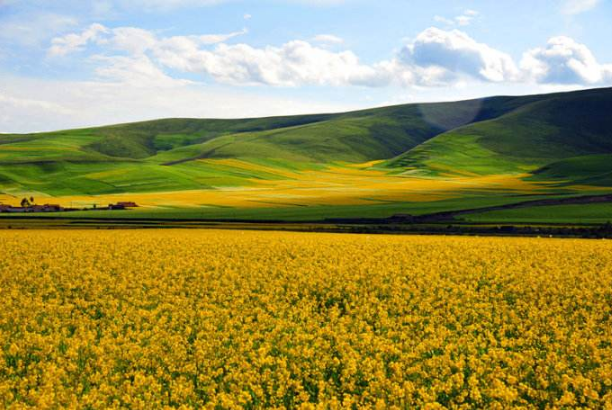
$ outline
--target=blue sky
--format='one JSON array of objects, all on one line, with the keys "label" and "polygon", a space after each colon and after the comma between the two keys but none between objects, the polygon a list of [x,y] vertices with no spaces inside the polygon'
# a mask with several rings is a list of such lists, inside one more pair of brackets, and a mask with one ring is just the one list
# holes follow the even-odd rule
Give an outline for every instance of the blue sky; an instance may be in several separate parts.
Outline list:
[{"label": "blue sky", "polygon": [[612,86],[612,0],[455,1],[387,0],[59,0],[0,0],[0,132],[27,132],[60,129],[168,117],[243,117],[338,111],[411,102],[453,100],[503,94],[521,94]]}]

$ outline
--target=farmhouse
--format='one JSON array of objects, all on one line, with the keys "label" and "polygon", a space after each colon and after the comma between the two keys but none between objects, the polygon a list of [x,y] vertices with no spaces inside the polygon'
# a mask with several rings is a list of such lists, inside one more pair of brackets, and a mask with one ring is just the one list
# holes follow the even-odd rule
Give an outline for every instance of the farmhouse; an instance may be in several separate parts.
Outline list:
[{"label": "farmhouse", "polygon": [[108,207],[109,210],[125,210],[123,209],[138,207],[138,206],[135,202],[129,201],[126,201],[122,202],[118,202],[115,204],[109,204]]},{"label": "farmhouse", "polygon": [[117,204],[118,206],[122,206],[125,208],[139,207],[138,206],[135,202],[130,201],[126,201],[124,202],[118,202]]},{"label": "farmhouse", "polygon": [[[0,213],[31,213],[54,212],[84,211],[89,210],[88,208],[65,208],[58,204],[31,205],[27,206],[15,206],[4,204],[0,204]],[[138,207],[137,203],[130,201],[126,201],[124,202],[119,202],[116,204],[109,204],[108,207],[102,208],[98,208],[94,207],[93,209],[102,210],[125,210],[123,209]]]},{"label": "farmhouse", "polygon": [[26,208],[26,212],[61,212],[63,209],[63,207],[57,204],[45,204],[43,205],[33,205],[29,207]]}]

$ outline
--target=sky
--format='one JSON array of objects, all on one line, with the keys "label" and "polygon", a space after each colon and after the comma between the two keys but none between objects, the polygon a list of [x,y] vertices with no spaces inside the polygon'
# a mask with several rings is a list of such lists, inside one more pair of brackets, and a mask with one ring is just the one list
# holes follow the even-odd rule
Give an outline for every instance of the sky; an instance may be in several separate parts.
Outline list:
[{"label": "sky", "polygon": [[46,131],[171,117],[234,118],[342,111],[404,103],[458,100],[497,95],[518,95],[612,86],[612,0],[437,0],[0,0],[0,133]]}]

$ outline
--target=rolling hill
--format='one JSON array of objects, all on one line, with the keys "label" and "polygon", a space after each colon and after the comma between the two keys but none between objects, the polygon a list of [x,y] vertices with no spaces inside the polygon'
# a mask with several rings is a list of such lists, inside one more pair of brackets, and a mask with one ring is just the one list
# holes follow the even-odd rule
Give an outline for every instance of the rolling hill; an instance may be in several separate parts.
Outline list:
[{"label": "rolling hill", "polygon": [[[532,172],[545,176],[544,168],[549,164],[573,158],[576,165],[584,160],[591,162],[586,156],[612,153],[612,91],[608,89],[549,95],[545,98],[523,103],[513,110],[490,120],[480,121],[450,130],[388,162],[390,167],[412,167],[423,170],[445,172],[469,172],[480,174],[507,172]],[[563,176],[560,172],[568,167],[556,166],[557,178],[572,178],[577,176],[571,172]]]},{"label": "rolling hill", "polygon": [[302,207],[306,213],[316,207],[317,216],[337,215],[338,206],[359,207],[346,212],[367,215],[385,207],[387,213],[414,210],[415,204],[450,201],[455,209],[463,198],[467,204],[488,199],[513,201],[524,195],[566,195],[584,192],[599,193],[612,185],[612,90],[608,88],[565,93],[514,97],[495,97],[457,102],[401,105],[343,113],[229,120],[211,119],[170,119],[46,133],[0,135],[0,202],[13,201],[21,196],[52,197],[55,202],[103,202],[119,195],[128,195],[153,208],[208,209],[220,209]]}]

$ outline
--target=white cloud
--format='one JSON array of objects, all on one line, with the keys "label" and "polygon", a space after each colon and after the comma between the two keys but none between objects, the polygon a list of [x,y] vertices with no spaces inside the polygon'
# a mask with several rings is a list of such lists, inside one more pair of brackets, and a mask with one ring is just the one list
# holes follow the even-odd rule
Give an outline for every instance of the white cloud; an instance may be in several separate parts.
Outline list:
[{"label": "white cloud", "polygon": [[562,13],[572,15],[583,13],[591,10],[595,8],[602,0],[565,0],[563,4],[561,9]]},{"label": "white cloud", "polygon": [[131,54],[141,54],[154,47],[158,40],[156,36],[150,31],[138,28],[130,27],[121,27],[105,31],[109,35],[99,41],[99,43],[107,45],[117,50],[125,51]]},{"label": "white cloud", "polygon": [[321,43],[334,44],[340,44],[345,43],[343,39],[337,36],[328,34],[321,34],[314,37],[313,41]]},{"label": "white cloud", "polygon": [[421,67],[436,67],[442,69],[448,74],[463,74],[478,78],[485,81],[499,82],[504,81],[514,81],[518,76],[518,70],[513,60],[509,55],[492,48],[485,44],[477,42],[465,33],[457,30],[447,31],[432,27],[420,33],[412,43],[405,47],[401,54],[401,60],[406,64]]},{"label": "white cloud", "polygon": [[102,33],[107,33],[108,29],[100,24],[93,24],[88,28],[79,34],[73,33],[52,39],[52,45],[48,51],[50,56],[61,56],[84,49],[90,42],[94,42],[99,40]]},{"label": "white cloud", "polygon": [[226,34],[218,34],[195,36],[190,36],[190,38],[194,38],[198,43],[205,45],[215,44],[224,42],[232,38],[247,34],[249,29],[244,28],[243,30]]},{"label": "white cloud", "polygon": [[349,51],[335,53],[327,50],[315,47],[304,41],[292,41],[278,47],[255,48],[245,44],[230,45],[220,44],[212,50],[201,50],[184,38],[179,42],[165,43],[156,53],[160,63],[171,68],[194,73],[208,74],[221,83],[251,85],[295,86],[308,84],[319,85],[342,85],[367,83],[376,73],[373,68],[361,64],[355,54]]},{"label": "white cloud", "polygon": [[434,16],[434,21],[444,24],[448,26],[466,26],[470,25],[475,18],[479,16],[479,12],[471,9],[466,9],[463,13],[452,18],[443,17],[438,15]]},{"label": "white cloud", "polygon": [[133,54],[141,54],[154,48],[163,42],[173,42],[188,41],[198,45],[210,45],[224,42],[232,38],[249,33],[246,28],[240,31],[224,34],[215,34],[192,36],[180,36],[172,37],[161,40],[151,31],[133,27],[122,27],[110,29],[98,23],[90,25],[87,29],[79,33],[72,33],[59,37],[54,38],[50,41],[52,45],[47,52],[51,56],[61,56],[82,50],[90,43],[107,46],[116,50],[120,50]]},{"label": "white cloud", "polygon": [[96,69],[96,73],[100,78],[120,83],[128,84],[134,87],[150,87],[165,88],[188,84],[192,83],[190,81],[173,78],[165,73],[145,55],[133,56],[135,57],[119,56],[108,57],[104,56],[95,56],[94,59],[105,63]]},{"label": "white cloud", "polygon": [[[341,44],[342,39],[328,34],[322,34],[313,38],[313,43],[297,40],[277,46],[255,47],[244,43],[226,44],[228,40],[247,33],[247,29],[225,34],[197,35],[162,37],[150,31],[132,27],[109,28],[95,24],[81,32],[53,39],[49,55],[60,56],[83,49],[90,43],[95,43],[100,51],[93,61],[101,65],[94,71],[98,76],[108,81],[130,82],[139,86],[155,83],[170,86],[186,82],[168,74],[172,70],[199,76],[203,80],[210,78],[219,83],[235,85],[257,85],[295,87],[307,85],[384,87],[390,85],[431,87],[477,81],[498,83],[539,82],[549,84],[600,84],[610,80],[612,70],[610,65],[599,64],[588,48],[566,37],[554,37],[545,48],[536,48],[524,54],[520,70],[509,55],[477,41],[462,31],[441,29],[432,27],[420,33],[394,56],[389,59],[368,64],[361,62],[358,56],[350,50],[331,50],[327,46]],[[476,15],[475,11],[468,10],[465,14]]]},{"label": "white cloud", "polygon": [[521,62],[521,67],[531,80],[542,83],[565,84],[587,84],[591,85],[612,82],[612,65],[599,63],[589,48],[568,37],[561,36],[550,39],[546,47],[533,49],[525,53]]},{"label": "white cloud", "polygon": [[[65,36],[54,41],[54,47],[63,46],[58,50],[52,49],[52,53],[56,55],[80,48],[92,38],[98,44],[136,56],[147,55],[147,59],[98,58],[112,66],[99,68],[96,73],[113,78],[125,78],[130,63],[136,68],[129,75],[143,74],[147,79],[153,71],[143,71],[145,61],[148,68],[156,67],[156,75],[163,74],[161,67],[210,77],[221,83],[236,85],[259,85],[282,86],[321,85],[341,86],[352,85],[378,87],[394,84],[405,86],[416,84],[427,85],[443,85],[457,81],[459,75],[472,76],[485,81],[500,81],[511,80],[518,74],[515,65],[509,56],[474,40],[464,33],[456,30],[448,31],[432,28],[424,31],[396,57],[369,65],[361,63],[357,55],[350,51],[331,51],[304,41],[291,41],[279,46],[270,46],[258,48],[245,44],[227,45],[224,41],[245,34],[246,30],[225,34],[197,36],[177,36],[160,38],[145,30],[134,28],[119,28],[110,30],[92,27],[83,33]],[[339,44],[343,39],[327,34],[322,34],[314,38],[317,43],[330,44]],[[92,31],[96,33],[104,31],[105,37],[96,36]]]},{"label": "white cloud", "polygon": [[244,20],[248,20],[252,19],[252,15],[250,14],[244,14],[243,18]]}]

